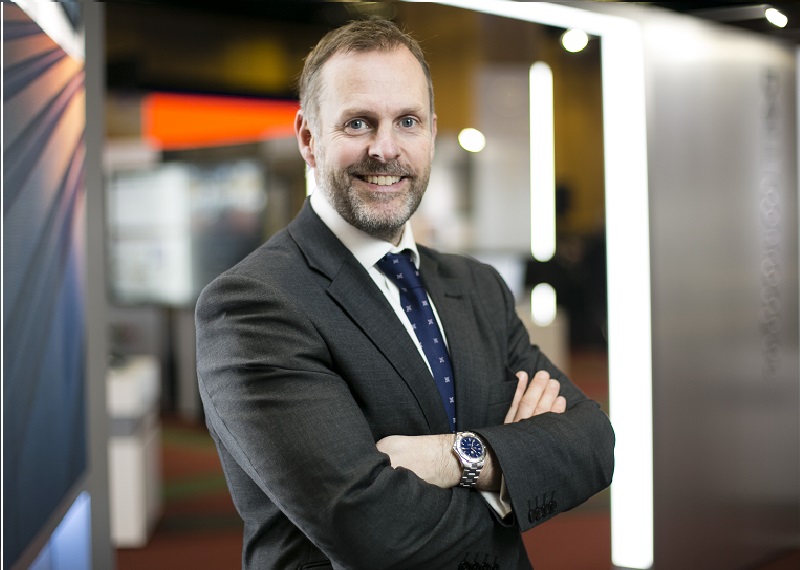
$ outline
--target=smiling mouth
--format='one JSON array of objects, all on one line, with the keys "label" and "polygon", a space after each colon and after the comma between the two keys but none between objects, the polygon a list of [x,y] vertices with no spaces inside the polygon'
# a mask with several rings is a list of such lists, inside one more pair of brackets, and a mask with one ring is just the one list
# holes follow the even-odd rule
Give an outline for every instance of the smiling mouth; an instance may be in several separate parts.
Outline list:
[{"label": "smiling mouth", "polygon": [[358,176],[358,178],[368,183],[380,186],[389,186],[398,183],[403,177],[399,176],[379,175],[367,175],[363,176]]}]

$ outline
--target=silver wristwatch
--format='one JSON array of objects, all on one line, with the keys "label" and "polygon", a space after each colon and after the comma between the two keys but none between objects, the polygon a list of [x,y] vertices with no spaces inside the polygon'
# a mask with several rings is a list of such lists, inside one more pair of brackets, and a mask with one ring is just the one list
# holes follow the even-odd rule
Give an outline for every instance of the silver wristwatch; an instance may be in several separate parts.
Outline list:
[{"label": "silver wristwatch", "polygon": [[455,441],[453,446],[453,450],[462,465],[463,471],[459,486],[471,488],[476,485],[480,472],[484,465],[486,454],[486,446],[483,440],[478,435],[473,432],[458,432],[455,437]]}]

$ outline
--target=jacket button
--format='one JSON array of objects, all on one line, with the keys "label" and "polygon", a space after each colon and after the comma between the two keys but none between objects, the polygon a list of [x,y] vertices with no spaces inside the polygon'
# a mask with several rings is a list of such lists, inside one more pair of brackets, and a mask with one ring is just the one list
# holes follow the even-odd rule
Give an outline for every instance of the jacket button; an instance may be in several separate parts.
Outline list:
[{"label": "jacket button", "polygon": [[537,521],[541,519],[543,515],[542,509],[541,507],[537,507],[535,510],[535,518]]},{"label": "jacket button", "polygon": [[491,566],[491,570],[500,570],[500,567],[498,563],[493,563]]},{"label": "jacket button", "polygon": [[477,562],[473,562],[471,566],[471,570],[481,570],[481,564],[476,561]]},{"label": "jacket button", "polygon": [[469,562],[465,561],[464,561],[458,566],[458,570],[469,570],[471,569],[471,565]]},{"label": "jacket button", "polygon": [[535,516],[534,509],[530,509],[528,513],[528,518],[530,523],[533,523],[535,519]]},{"label": "jacket button", "polygon": [[557,509],[557,502],[553,500],[549,503],[549,507],[552,513],[553,512]]}]

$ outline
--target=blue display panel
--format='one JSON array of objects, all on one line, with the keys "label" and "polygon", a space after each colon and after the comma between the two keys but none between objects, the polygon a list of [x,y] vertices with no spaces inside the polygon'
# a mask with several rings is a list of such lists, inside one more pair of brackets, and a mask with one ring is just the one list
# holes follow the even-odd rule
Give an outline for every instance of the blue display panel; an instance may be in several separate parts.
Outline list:
[{"label": "blue display panel", "polygon": [[3,413],[4,485],[3,568],[11,566],[51,522],[87,466],[84,297],[85,227],[85,100],[83,63],[72,58],[13,3],[3,5],[3,156]]},{"label": "blue display panel", "polygon": [[28,570],[88,570],[92,568],[91,557],[91,503],[89,493],[84,491],[76,499],[44,547],[30,566]]}]

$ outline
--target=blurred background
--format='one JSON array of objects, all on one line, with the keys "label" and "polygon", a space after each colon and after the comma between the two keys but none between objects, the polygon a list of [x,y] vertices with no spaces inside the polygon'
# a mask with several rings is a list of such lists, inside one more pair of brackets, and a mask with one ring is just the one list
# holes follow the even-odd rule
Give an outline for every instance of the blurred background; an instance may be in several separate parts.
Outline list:
[{"label": "blurred background", "polygon": [[290,222],[311,189],[291,130],[303,57],[327,31],[354,18],[376,15],[394,19],[422,43],[432,70],[439,130],[430,188],[413,222],[418,241],[444,250],[467,253],[494,265],[510,285],[533,341],[611,415],[617,434],[617,470],[613,488],[523,536],[532,562],[539,569],[676,568],[800,568],[800,367],[798,363],[798,51],[800,12],[793,2],[350,2],[29,2],[3,3],[3,343],[3,568],[233,568],[240,565],[242,530],[203,419],[194,366],[194,302],[203,286]]}]

